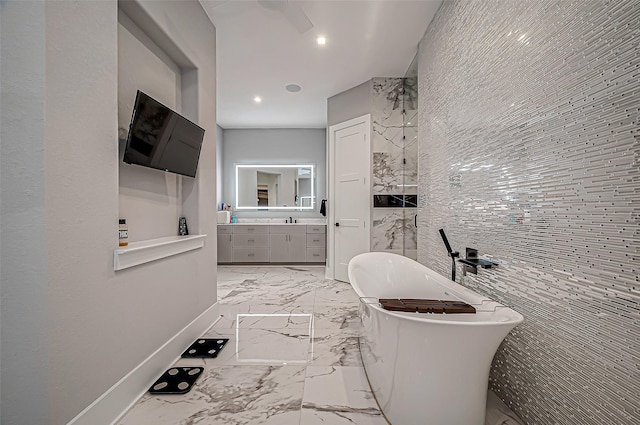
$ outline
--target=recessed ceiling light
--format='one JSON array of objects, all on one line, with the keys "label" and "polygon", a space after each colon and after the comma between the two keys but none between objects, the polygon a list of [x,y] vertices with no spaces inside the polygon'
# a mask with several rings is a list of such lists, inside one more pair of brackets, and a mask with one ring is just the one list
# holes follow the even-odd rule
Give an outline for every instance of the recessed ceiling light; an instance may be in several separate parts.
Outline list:
[{"label": "recessed ceiling light", "polygon": [[255,99],[253,99],[255,103],[260,103],[262,101],[261,97],[257,96],[255,97],[253,98]]},{"label": "recessed ceiling light", "polygon": [[317,44],[320,45],[325,45],[327,40],[326,39],[324,36],[321,36],[317,37]]},{"label": "recessed ceiling light", "polygon": [[285,86],[286,90],[293,93],[298,92],[301,90],[301,86],[300,86],[296,84],[289,84]]}]

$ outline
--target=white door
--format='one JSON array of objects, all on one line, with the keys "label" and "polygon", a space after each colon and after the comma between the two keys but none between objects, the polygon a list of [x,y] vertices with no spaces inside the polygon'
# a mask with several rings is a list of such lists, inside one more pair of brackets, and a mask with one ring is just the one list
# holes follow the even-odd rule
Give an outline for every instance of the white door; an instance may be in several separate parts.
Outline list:
[{"label": "white door", "polygon": [[370,153],[370,115],[362,117],[339,124],[330,127],[330,182],[331,190],[329,209],[330,248],[332,259],[330,266],[333,270],[333,278],[339,280],[348,282],[347,266],[352,257],[370,250],[370,166],[371,162]]}]

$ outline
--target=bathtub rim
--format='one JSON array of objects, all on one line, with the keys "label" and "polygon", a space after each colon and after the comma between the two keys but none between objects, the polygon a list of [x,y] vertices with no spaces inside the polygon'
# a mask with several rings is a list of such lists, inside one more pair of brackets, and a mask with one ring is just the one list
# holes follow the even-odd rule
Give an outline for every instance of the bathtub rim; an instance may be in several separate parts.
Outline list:
[{"label": "bathtub rim", "polygon": [[[401,319],[414,321],[453,326],[481,326],[520,325],[524,320],[524,316],[510,307],[493,300],[489,299],[493,307],[506,310],[507,320],[450,320],[445,318],[447,314],[422,313],[393,311],[382,308],[378,301],[371,303],[364,300],[379,300],[379,298],[364,295],[361,287],[356,283],[357,279],[352,278],[352,271],[356,266],[363,267],[359,264],[363,257],[388,257],[415,267],[416,265],[435,274],[441,282],[436,281],[435,284],[454,293],[459,300],[466,302],[463,295],[465,292],[477,296],[481,295],[464,286],[441,275],[435,271],[412,259],[395,253],[387,252],[366,252],[353,257],[348,266],[348,274],[351,285],[358,296],[361,303],[381,312]],[[471,316],[476,317],[478,313],[472,313],[455,314],[455,317]],[[481,311],[494,318],[497,312],[491,312]]]},{"label": "bathtub rim", "polygon": [[[427,313],[399,312],[385,309],[377,303],[367,303],[362,301],[362,298],[376,298],[374,297],[360,297],[360,302],[384,314],[387,314],[401,319],[436,324],[454,326],[479,326],[518,325],[524,321],[524,316],[507,306],[499,304],[500,308],[508,309],[510,315],[516,315],[513,319],[503,321],[491,320],[474,321],[464,320],[456,320],[440,319],[439,317],[445,317],[454,315]],[[462,314],[455,314],[455,316],[467,316],[476,315],[477,313],[466,313]],[[421,317],[417,315],[423,315],[428,317]],[[411,315],[416,315],[415,317]]]}]

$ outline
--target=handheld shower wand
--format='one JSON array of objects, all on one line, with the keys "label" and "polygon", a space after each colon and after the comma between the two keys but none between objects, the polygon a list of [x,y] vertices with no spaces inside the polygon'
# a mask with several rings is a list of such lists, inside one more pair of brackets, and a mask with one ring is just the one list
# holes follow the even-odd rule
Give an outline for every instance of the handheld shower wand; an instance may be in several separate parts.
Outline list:
[{"label": "handheld shower wand", "polygon": [[459,256],[459,252],[455,251],[456,252],[453,252],[451,247],[445,234],[444,229],[439,229],[439,232],[441,236],[448,253],[452,260],[452,275],[451,279],[455,282],[456,272],[456,264],[455,259]]}]

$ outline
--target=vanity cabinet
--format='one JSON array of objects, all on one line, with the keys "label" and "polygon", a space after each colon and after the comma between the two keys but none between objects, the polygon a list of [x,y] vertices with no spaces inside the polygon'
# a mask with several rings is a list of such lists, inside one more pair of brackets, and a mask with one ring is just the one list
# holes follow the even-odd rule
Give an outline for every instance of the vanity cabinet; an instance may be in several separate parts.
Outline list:
[{"label": "vanity cabinet", "polygon": [[306,240],[307,240],[306,247],[306,262],[311,263],[326,263],[326,225],[307,225],[306,228],[307,235]]},{"label": "vanity cabinet", "polygon": [[269,226],[232,225],[233,234],[232,243],[233,247],[232,252],[232,263],[239,263],[270,262],[269,247]]},{"label": "vanity cabinet", "polygon": [[315,225],[293,224],[282,225],[274,224],[249,225],[241,224],[232,224],[228,225],[218,225],[218,263],[324,263],[326,259],[326,225]]},{"label": "vanity cabinet", "polygon": [[269,245],[271,254],[270,261],[280,263],[297,263],[306,261],[306,226],[278,225],[272,225],[270,228],[270,243]]},{"label": "vanity cabinet", "polygon": [[217,253],[218,263],[232,263],[232,255],[233,243],[232,244],[233,233],[232,235],[233,230],[231,225],[219,225],[217,231]]}]

